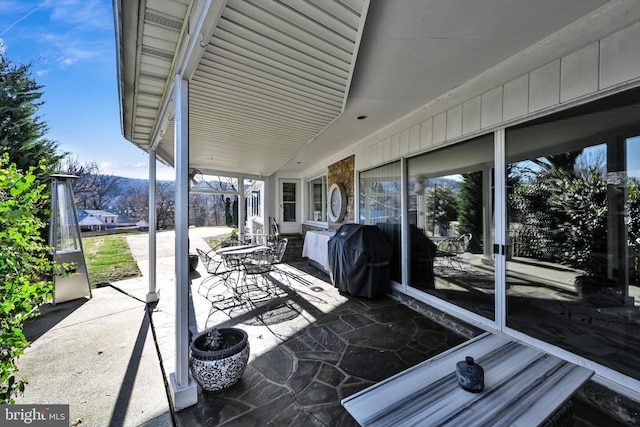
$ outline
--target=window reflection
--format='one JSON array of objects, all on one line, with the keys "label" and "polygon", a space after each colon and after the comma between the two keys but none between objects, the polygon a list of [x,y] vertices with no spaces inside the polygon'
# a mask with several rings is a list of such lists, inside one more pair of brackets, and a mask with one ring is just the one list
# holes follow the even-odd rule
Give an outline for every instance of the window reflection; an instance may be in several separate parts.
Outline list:
[{"label": "window reflection", "polygon": [[401,240],[401,166],[399,161],[360,173],[360,186],[359,190],[360,204],[360,223],[367,225],[378,225],[388,242],[392,245],[394,252],[390,267],[391,279],[402,284],[402,272],[401,257],[402,251]]},{"label": "window reflection", "polygon": [[624,99],[618,107],[614,98],[601,111],[596,104],[582,114],[558,116],[507,131],[508,175],[508,227],[509,247],[507,267],[507,326],[553,344],[636,378],[640,378],[637,349],[640,344],[640,329],[638,262],[640,203],[638,188],[639,181],[640,137],[630,137],[624,126],[611,129],[613,117],[617,126],[626,121],[635,122],[637,108],[624,107]]},{"label": "window reflection", "polygon": [[409,188],[408,192],[409,242],[409,286],[424,291],[490,319],[495,319],[494,302],[495,298],[494,269],[485,230],[491,230],[487,213],[492,199],[490,187],[493,163],[493,135],[487,135],[468,142],[408,159]]}]

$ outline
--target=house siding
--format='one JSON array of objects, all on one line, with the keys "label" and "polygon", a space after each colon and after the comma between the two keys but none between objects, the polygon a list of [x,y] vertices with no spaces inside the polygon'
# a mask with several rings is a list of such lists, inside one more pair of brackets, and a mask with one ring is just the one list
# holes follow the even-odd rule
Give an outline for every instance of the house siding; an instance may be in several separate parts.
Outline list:
[{"label": "house siding", "polygon": [[[444,146],[532,118],[640,85],[640,21],[535,68],[530,71],[482,93],[474,95],[452,107],[439,112],[440,103],[433,103],[422,107],[387,129],[400,129],[391,135],[385,135],[376,140],[370,138],[361,146],[357,146],[355,164],[357,171],[364,170],[401,158]],[[410,121],[417,116],[427,114],[427,118],[416,124]],[[454,91],[446,96],[450,99],[458,94]]]}]

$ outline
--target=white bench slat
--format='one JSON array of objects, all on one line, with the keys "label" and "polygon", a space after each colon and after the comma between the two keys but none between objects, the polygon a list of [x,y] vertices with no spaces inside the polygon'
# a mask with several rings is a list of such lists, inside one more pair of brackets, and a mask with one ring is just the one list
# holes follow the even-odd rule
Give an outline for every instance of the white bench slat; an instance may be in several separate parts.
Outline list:
[{"label": "white bench slat", "polygon": [[[594,372],[537,350],[496,335],[487,333],[464,343],[349,397],[342,400],[342,404],[362,426],[391,425],[518,425],[529,426],[539,424],[560,407]],[[467,356],[471,356],[485,369],[485,389],[480,393],[469,393],[458,387],[455,371],[457,361],[463,360]]]}]

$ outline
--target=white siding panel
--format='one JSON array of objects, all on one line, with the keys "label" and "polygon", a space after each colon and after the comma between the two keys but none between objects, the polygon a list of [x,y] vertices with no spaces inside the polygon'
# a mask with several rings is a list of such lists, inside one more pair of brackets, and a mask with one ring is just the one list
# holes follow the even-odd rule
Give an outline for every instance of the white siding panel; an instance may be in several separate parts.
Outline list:
[{"label": "white siding panel", "polygon": [[450,139],[458,137],[462,135],[462,121],[463,113],[462,104],[447,111],[446,138]]},{"label": "white siding panel", "polygon": [[503,104],[503,87],[500,86],[482,95],[481,106],[481,128],[486,128],[502,122]]},{"label": "white siding panel", "polygon": [[599,43],[594,43],[568,55],[561,60],[561,74],[560,101],[565,102],[596,91],[598,88],[598,73]]},{"label": "white siding panel", "polygon": [[479,96],[463,104],[462,131],[463,134],[467,134],[479,130],[481,125],[481,98]]},{"label": "white siding panel", "polygon": [[392,136],[391,141],[391,157],[392,159],[396,159],[400,157],[400,134],[396,134]]},{"label": "white siding panel", "polygon": [[557,60],[530,73],[529,113],[534,112],[558,104],[560,99],[560,61]]},{"label": "white siding panel", "polygon": [[[370,149],[371,148],[367,147],[362,150],[357,153],[356,153],[355,157],[354,166],[356,170],[361,170],[368,167],[368,160],[370,152]],[[365,158],[367,159],[365,162]]]},{"label": "white siding panel", "polygon": [[388,138],[383,141],[383,158],[382,156],[383,161],[386,160],[394,159],[394,157],[392,157],[392,138]]},{"label": "white siding panel", "polygon": [[428,119],[420,124],[420,148],[423,149],[428,147],[433,144],[433,119]]},{"label": "white siding panel", "polygon": [[420,135],[421,127],[419,124],[410,128],[409,135],[409,151],[410,153],[414,153],[420,150]]},{"label": "white siding panel", "polygon": [[400,137],[399,150],[401,156],[407,156],[409,153],[410,133],[410,129],[407,129],[400,133]]},{"label": "white siding panel", "polygon": [[444,113],[439,114],[433,118],[433,142],[434,144],[446,141],[447,115],[445,111]]},{"label": "white siding panel", "polygon": [[376,150],[374,158],[375,160],[376,161],[372,162],[372,166],[381,164],[383,161],[384,157],[385,145],[385,141],[382,141],[377,144],[376,145]]},{"label": "white siding panel", "polygon": [[640,77],[640,23],[637,23],[601,40],[600,89],[602,89],[636,78]]},{"label": "white siding panel", "polygon": [[523,116],[528,112],[529,75],[526,74],[504,85],[503,116],[503,120],[507,121],[511,119]]}]

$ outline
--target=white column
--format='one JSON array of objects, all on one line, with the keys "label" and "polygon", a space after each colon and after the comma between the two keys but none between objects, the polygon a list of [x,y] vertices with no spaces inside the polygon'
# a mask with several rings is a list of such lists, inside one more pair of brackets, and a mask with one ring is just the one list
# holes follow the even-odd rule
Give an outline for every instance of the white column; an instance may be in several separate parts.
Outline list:
[{"label": "white column", "polygon": [[180,75],[176,75],[174,88],[175,134],[175,168],[176,176],[175,183],[176,187],[175,202],[175,258],[176,320],[175,328],[176,342],[176,372],[170,375],[172,391],[172,397],[175,409],[180,410],[197,403],[197,385],[190,375],[189,368],[189,327],[188,323],[189,289],[190,284],[188,264],[188,150],[189,141],[188,118],[188,81],[182,79]]},{"label": "white column", "polygon": [[244,221],[245,213],[245,205],[244,182],[244,176],[240,175],[238,179],[239,194],[238,195],[238,226],[240,241],[244,242],[246,238],[245,233],[245,219]]},{"label": "white column", "polygon": [[156,273],[156,157],[155,150],[149,150],[149,194],[148,213],[149,235],[148,249],[149,259],[149,269],[148,273],[149,285],[149,291],[146,297],[146,302],[150,303],[158,301],[159,297],[159,291],[157,290]]}]

